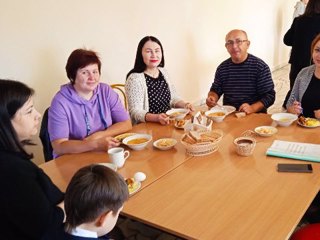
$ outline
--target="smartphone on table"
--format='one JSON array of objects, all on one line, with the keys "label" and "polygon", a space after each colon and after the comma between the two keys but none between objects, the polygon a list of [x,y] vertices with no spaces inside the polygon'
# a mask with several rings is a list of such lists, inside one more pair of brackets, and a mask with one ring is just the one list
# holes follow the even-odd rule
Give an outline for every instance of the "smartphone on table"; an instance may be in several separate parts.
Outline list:
[{"label": "smartphone on table", "polygon": [[279,163],[277,166],[278,173],[279,172],[293,172],[308,173],[312,173],[313,169],[311,164],[293,164],[283,163]]}]

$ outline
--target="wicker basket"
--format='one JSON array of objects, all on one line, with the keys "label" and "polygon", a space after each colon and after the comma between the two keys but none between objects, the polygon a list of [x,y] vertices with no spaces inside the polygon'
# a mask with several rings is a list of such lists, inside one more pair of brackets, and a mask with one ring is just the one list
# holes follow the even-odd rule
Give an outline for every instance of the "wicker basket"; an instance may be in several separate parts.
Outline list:
[{"label": "wicker basket", "polygon": [[215,138],[216,139],[212,142],[208,142],[191,144],[184,141],[182,139],[184,139],[184,138],[187,133],[182,136],[181,140],[181,143],[185,146],[186,150],[186,153],[193,156],[202,156],[210,154],[218,150],[219,144],[223,136],[223,132],[222,131],[217,129],[218,130],[208,131],[201,131],[201,134],[205,134],[210,136],[211,137]]}]

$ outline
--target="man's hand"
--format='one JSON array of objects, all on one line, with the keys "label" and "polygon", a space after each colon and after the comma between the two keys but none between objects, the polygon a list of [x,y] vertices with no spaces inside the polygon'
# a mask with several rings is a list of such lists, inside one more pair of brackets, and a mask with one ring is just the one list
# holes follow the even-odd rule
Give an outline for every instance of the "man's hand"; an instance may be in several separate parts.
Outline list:
[{"label": "man's hand", "polygon": [[246,114],[250,114],[255,112],[255,111],[252,106],[253,105],[251,105],[247,103],[243,103],[239,108],[240,113],[241,112],[245,112]]}]

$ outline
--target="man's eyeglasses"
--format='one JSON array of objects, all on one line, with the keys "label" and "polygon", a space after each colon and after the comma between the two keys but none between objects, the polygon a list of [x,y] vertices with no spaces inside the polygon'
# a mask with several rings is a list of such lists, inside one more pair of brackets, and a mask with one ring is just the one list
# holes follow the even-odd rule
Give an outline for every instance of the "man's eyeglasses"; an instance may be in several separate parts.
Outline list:
[{"label": "man's eyeglasses", "polygon": [[243,42],[247,42],[249,40],[245,40],[237,39],[235,41],[231,40],[227,41],[225,44],[226,47],[230,47],[234,45],[235,44],[238,46],[242,45]]}]

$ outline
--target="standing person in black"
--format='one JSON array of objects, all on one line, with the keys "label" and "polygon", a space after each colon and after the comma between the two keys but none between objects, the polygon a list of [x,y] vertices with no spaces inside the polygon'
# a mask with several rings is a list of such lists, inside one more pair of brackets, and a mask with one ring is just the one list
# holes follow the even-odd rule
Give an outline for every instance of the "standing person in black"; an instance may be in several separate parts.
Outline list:
[{"label": "standing person in black", "polygon": [[30,239],[34,240],[39,239],[60,239],[61,230],[64,219],[64,210],[63,202],[64,194],[57,188],[43,171],[31,161],[32,155],[24,149],[24,145],[31,144],[29,139],[37,133],[37,128],[39,124],[41,115],[35,109],[33,103],[33,90],[21,82],[0,79],[0,187],[1,191],[0,198],[0,238],[7,240],[23,239],[26,240]]},{"label": "standing person in black", "polygon": [[290,82],[290,88],[284,101],[283,106],[285,108],[296,78],[301,69],[308,66],[312,64],[310,49],[311,42],[320,31],[320,0],[309,0],[305,10],[304,14],[294,19],[294,20],[290,28],[286,33],[283,40],[287,46],[292,46],[291,56],[290,57],[289,62],[291,65],[289,76]]}]

